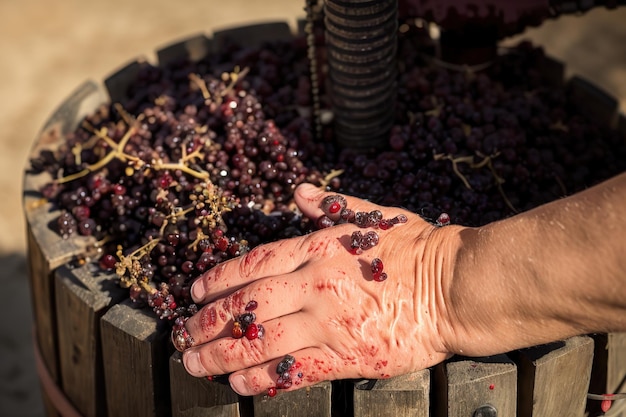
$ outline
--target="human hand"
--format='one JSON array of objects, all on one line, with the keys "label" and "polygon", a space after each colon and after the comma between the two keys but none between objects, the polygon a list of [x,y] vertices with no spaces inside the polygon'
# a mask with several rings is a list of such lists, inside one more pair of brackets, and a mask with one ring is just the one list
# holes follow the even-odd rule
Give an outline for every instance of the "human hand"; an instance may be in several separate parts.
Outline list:
[{"label": "human hand", "polygon": [[[348,209],[365,212],[380,210],[386,220],[403,213],[408,221],[385,230],[377,229],[379,244],[356,255],[350,246],[351,235],[355,230],[368,231],[352,223],[339,224],[304,236],[259,246],[243,256],[221,264],[201,276],[192,286],[192,298],[204,307],[186,322],[185,327],[194,340],[194,346],[184,351],[183,362],[188,372],[197,377],[228,374],[231,387],[240,395],[256,395],[277,387],[289,390],[305,387],[324,380],[355,378],[386,378],[422,369],[440,362],[450,355],[445,340],[450,330],[446,300],[447,279],[452,273],[460,226],[437,227],[402,209],[381,207],[363,200],[346,196]],[[305,215],[315,220],[324,213],[319,205],[328,194],[306,183],[296,190],[295,201]],[[250,339],[232,337],[234,318],[244,313],[252,301],[256,302],[255,323],[263,325],[263,336]],[[280,379],[276,367],[288,354],[296,359],[288,379]],[[388,279],[381,282],[374,280],[370,265],[374,258],[382,259]]]}]

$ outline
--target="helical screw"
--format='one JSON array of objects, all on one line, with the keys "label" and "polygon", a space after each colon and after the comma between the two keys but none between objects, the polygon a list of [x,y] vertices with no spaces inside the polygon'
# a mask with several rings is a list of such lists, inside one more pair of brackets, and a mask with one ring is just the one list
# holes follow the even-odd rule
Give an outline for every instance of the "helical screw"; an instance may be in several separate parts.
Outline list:
[{"label": "helical screw", "polygon": [[395,115],[396,87],[397,70],[396,65],[398,17],[397,12],[398,0],[325,0],[325,24],[331,101],[333,106],[335,134],[340,145],[347,147],[366,148],[384,146]]}]

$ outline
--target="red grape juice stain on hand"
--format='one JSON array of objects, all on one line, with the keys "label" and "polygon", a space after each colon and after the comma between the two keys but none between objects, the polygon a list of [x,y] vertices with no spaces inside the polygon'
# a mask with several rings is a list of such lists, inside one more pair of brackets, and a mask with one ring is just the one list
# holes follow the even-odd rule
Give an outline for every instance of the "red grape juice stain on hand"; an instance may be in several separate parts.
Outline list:
[{"label": "red grape juice stain on hand", "polygon": [[203,310],[201,317],[201,329],[205,332],[209,332],[216,325],[217,319],[217,312],[214,305]]}]

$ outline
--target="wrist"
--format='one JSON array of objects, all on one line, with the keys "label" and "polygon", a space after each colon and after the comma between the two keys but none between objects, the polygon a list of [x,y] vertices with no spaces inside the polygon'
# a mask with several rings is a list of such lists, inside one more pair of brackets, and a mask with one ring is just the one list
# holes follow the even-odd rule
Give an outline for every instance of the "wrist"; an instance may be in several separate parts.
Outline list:
[{"label": "wrist", "polygon": [[461,236],[466,227],[455,225],[439,227],[429,225],[418,237],[413,240],[415,267],[415,278],[414,307],[420,311],[415,311],[415,316],[431,323],[433,333],[438,339],[432,342],[434,349],[445,354],[458,353],[454,349],[455,319],[451,302],[451,286],[454,279],[458,256],[461,250],[462,244]]}]

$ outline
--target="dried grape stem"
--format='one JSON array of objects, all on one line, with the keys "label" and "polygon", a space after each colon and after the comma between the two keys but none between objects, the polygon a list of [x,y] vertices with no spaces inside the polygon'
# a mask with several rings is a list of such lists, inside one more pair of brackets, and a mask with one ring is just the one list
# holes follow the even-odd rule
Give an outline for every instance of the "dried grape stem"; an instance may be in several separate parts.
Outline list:
[{"label": "dried grape stem", "polygon": [[337,170],[338,169],[333,169],[320,180],[320,189],[325,190],[328,186],[333,178],[337,177],[343,174],[345,170],[341,169]]},{"label": "dried grape stem", "polygon": [[[129,126],[133,126],[137,119],[136,119],[130,114],[126,111],[120,103],[116,103],[115,102],[114,107],[118,112],[127,125]],[[139,119],[143,119],[143,114],[139,114]]]},{"label": "dried grape stem", "polygon": [[479,169],[485,166],[488,167],[496,183],[499,192],[508,208],[515,213],[518,213],[518,211],[507,197],[503,190],[502,185],[505,181],[502,177],[497,174],[492,164],[492,160],[499,155],[499,152],[487,156],[477,151],[477,155],[483,159],[479,162],[474,162],[474,155],[456,157],[449,154],[434,154],[434,160],[451,160],[453,172],[459,177],[466,187],[471,190],[472,188],[469,182],[464,174],[459,171],[458,164],[461,163],[467,163],[471,169]]},{"label": "dried grape stem", "polygon": [[121,286],[127,288],[134,284],[140,284],[145,280],[138,279],[141,268],[139,267],[140,260],[154,249],[161,239],[159,238],[151,240],[144,245],[127,255],[123,255],[123,248],[118,246],[116,254],[119,260],[116,264],[115,268],[116,274],[120,279]]},{"label": "dried grape stem", "polygon": [[229,73],[230,81],[229,85],[219,94],[223,97],[231,93],[235,85],[248,74],[250,68],[246,67],[240,71],[238,65],[233,72]]},{"label": "dried grape stem", "polygon": [[194,241],[189,244],[188,247],[195,251],[197,250],[198,245],[203,239],[207,239],[211,237],[207,235],[201,230],[203,229],[199,228],[197,230],[197,235]]},{"label": "dried grape stem", "polygon": [[[147,164],[139,158],[132,155],[126,154],[123,150],[132,136],[137,130],[131,125],[118,144],[112,138],[108,136],[108,129],[104,127],[100,129],[95,129],[90,123],[84,122],[83,127],[94,134],[96,138],[103,140],[113,149],[97,162],[76,173],[55,180],[60,184],[70,182],[83,177],[102,168],[114,159],[117,159],[123,162],[131,162],[136,164],[135,168],[139,168]],[[164,163],[161,161],[157,161],[152,164],[152,168],[156,170],[161,170],[165,169],[174,170],[180,170],[194,177],[205,180],[209,179],[209,173],[204,171],[195,170],[189,167],[186,163],[197,158],[201,159],[205,156],[198,148],[188,155],[184,146],[182,148],[183,157],[176,163]]]},{"label": "dried grape stem", "polygon": [[191,82],[195,84],[200,90],[205,100],[211,100],[211,96],[210,91],[209,91],[205,81],[197,74],[192,73],[188,76]]},{"label": "dried grape stem", "polygon": [[123,150],[129,140],[136,131],[135,127],[129,127],[119,143],[115,143],[115,141],[108,136],[108,129],[104,127],[100,129],[96,129],[88,123],[83,123],[83,127],[91,132],[98,138],[103,140],[113,148],[110,152],[97,162],[76,173],[55,180],[60,184],[72,181],[85,176],[92,172],[99,170],[105,166],[114,159],[118,159],[123,162],[131,161],[136,162],[141,162],[141,160],[134,156],[124,153]]}]

